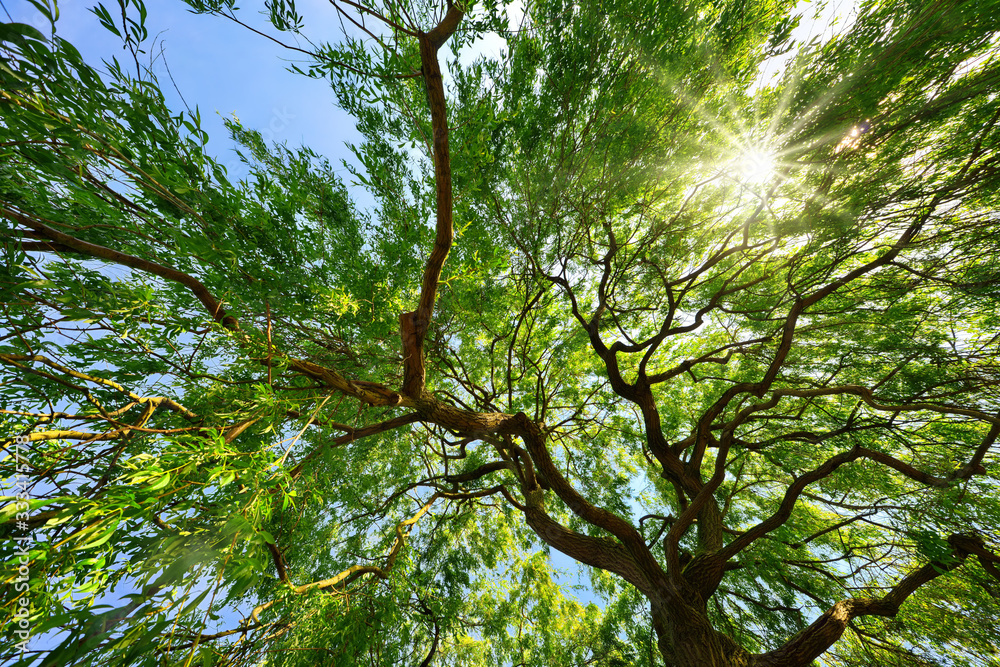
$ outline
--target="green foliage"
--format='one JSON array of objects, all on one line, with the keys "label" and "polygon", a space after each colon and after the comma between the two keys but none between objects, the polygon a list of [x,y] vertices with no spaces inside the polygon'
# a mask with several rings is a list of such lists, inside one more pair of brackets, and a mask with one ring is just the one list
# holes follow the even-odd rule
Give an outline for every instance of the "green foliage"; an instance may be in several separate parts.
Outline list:
[{"label": "green foliage", "polygon": [[[151,30],[142,1],[94,7],[95,21],[123,41],[133,62],[92,67],[58,33],[55,7],[32,1],[55,28],[51,36],[19,23],[0,27],[0,471],[31,488],[0,499],[5,661],[23,665],[664,665],[771,663],[922,666],[996,663],[1000,558],[997,450],[1000,376],[997,351],[1000,161],[1000,8],[993,1],[863,2],[844,29],[803,42],[797,2],[540,1],[516,7],[397,2],[329,7],[354,27],[337,43],[305,41],[310,27],[291,0],[261,3],[275,31],[295,33],[313,54],[292,69],[328,81],[361,134],[346,184],[325,157],[308,148],[273,145],[234,118],[226,123],[248,176],[236,182],[211,154],[198,112],[174,113],[140,58]],[[46,648],[21,654],[16,634],[19,609]],[[235,2],[186,1],[193,11],[240,18]],[[427,60],[428,36],[450,31],[435,61]],[[582,563],[579,573],[558,571],[555,550]],[[360,211],[350,189],[364,188],[375,205]],[[479,43],[503,38],[500,56],[482,55]],[[760,75],[779,58],[785,67],[774,81]]]}]

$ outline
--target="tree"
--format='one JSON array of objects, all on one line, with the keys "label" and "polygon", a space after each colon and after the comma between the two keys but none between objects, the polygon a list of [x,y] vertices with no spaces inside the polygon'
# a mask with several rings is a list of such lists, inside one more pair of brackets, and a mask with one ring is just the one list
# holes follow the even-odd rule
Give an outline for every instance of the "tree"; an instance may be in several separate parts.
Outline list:
[{"label": "tree", "polygon": [[[3,244],[0,355],[4,476],[21,484],[3,509],[5,659],[41,665],[545,664],[718,666],[873,665],[997,665],[1000,382],[998,343],[1000,160],[1000,7],[987,1],[863,2],[848,28],[824,40],[795,41],[795,2],[532,2],[516,27],[498,5],[332,2],[347,27],[340,43],[298,42],[298,72],[329,81],[363,133],[351,179],[375,198],[373,210],[359,210],[330,163],[309,149],[272,145],[234,119],[227,124],[251,175],[235,183],[209,154],[197,112],[174,114],[142,60],[146,11],[138,0],[94,14],[129,47],[136,61],[95,70],[64,40],[15,23],[0,31],[0,216]],[[585,564],[594,604],[582,605],[553,574],[553,550]],[[290,0],[266,3],[277,40],[307,30]],[[506,37],[502,57],[457,58],[490,32]],[[187,0],[194,10],[242,21],[231,0]],[[19,619],[57,647],[17,646]],[[762,84],[757,72],[785,57],[784,75]]]}]

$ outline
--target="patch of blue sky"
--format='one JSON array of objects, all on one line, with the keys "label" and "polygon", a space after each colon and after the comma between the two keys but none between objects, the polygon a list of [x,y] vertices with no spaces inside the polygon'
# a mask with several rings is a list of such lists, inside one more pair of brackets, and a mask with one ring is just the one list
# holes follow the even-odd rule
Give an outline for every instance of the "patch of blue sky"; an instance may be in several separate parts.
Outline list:
[{"label": "patch of blue sky", "polygon": [[[198,109],[209,137],[208,152],[224,164],[232,180],[247,176],[247,171],[236,155],[223,120],[236,116],[245,127],[260,131],[267,142],[287,143],[289,147],[308,146],[331,161],[341,175],[348,176],[340,161],[354,159],[344,142],[357,142],[360,136],[354,128],[354,120],[335,105],[335,95],[326,81],[307,78],[288,70],[292,64],[304,64],[307,56],[286,49],[223,17],[195,15],[184,2],[147,2],[149,39],[144,45],[140,63],[153,69],[170,108],[177,112]],[[131,62],[131,54],[124,49],[120,39],[101,27],[88,2],[59,2],[60,15],[56,33],[77,47],[91,66],[116,58],[125,66]],[[300,0],[298,4],[310,34],[335,39],[341,30],[326,0]],[[47,35],[51,27],[32,5],[22,0],[7,0],[3,3],[14,21],[33,25]],[[239,16],[255,29],[268,30],[267,17],[255,11],[242,11]],[[279,33],[286,42],[308,48],[308,44],[290,33]]]}]

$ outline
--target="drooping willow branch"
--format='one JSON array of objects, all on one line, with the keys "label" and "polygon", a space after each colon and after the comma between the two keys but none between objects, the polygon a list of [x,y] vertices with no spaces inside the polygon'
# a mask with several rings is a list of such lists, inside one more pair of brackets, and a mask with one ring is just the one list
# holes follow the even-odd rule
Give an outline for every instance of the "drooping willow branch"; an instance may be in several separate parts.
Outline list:
[{"label": "drooping willow branch", "polygon": [[[381,579],[386,579],[400,553],[413,526],[428,512],[435,501],[440,498],[442,494],[434,493],[421,507],[414,516],[399,523],[396,528],[396,534],[383,566],[365,565],[354,565],[329,578],[293,587],[292,592],[296,594],[302,594],[312,590],[325,590],[342,583],[346,585],[362,576],[369,574]],[[277,600],[272,600],[256,606],[251,613],[251,617],[254,622],[259,622],[259,614],[273,606]]]}]

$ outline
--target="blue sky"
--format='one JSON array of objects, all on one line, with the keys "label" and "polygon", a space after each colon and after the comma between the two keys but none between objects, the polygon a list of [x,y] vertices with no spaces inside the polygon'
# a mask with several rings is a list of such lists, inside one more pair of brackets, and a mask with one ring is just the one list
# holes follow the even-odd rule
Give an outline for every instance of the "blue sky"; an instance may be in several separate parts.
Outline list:
[{"label": "blue sky", "polygon": [[[352,119],[336,107],[334,95],[328,84],[287,71],[291,62],[304,62],[304,55],[283,48],[220,16],[194,15],[182,0],[146,0],[150,38],[145,44],[147,64],[150,54],[162,51],[166,64],[160,58],[153,67],[170,106],[177,111],[184,110],[184,100],[192,108],[198,107],[209,138],[208,150],[230,168],[230,176],[242,176],[222,119],[235,113],[246,127],[261,130],[266,138],[293,146],[307,145],[328,158],[339,171],[341,161],[351,157],[343,143],[360,139]],[[60,12],[56,33],[75,45],[92,66],[116,56],[123,62],[130,62],[130,54],[123,50],[120,39],[103,28],[89,8],[95,3],[84,0],[63,0],[58,3]],[[315,41],[335,40],[341,29],[327,0],[298,0],[297,7],[306,20],[306,34]],[[1,0],[13,21],[31,24],[47,33],[48,27],[36,9],[26,0]],[[256,29],[266,30],[270,25],[256,7],[247,7],[238,15]],[[294,44],[295,35],[277,33],[272,27],[268,32]],[[103,1],[113,17],[118,9],[116,0]],[[170,74],[178,90],[170,83]]]}]

